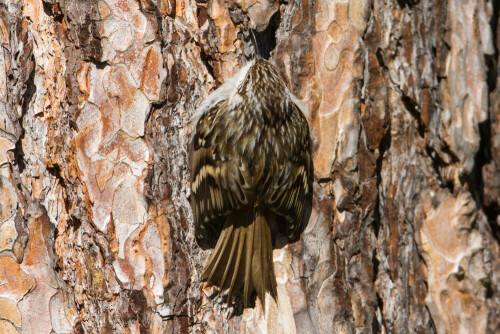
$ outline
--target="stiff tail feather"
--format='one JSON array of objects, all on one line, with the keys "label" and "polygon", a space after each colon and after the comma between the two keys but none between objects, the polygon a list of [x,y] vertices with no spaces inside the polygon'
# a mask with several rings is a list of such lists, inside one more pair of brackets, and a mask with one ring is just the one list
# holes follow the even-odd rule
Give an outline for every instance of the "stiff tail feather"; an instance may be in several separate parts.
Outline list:
[{"label": "stiff tail feather", "polygon": [[217,243],[204,269],[203,280],[208,282],[209,286],[216,285],[222,290],[228,290],[228,300],[234,292],[243,291],[244,308],[250,304],[253,292],[255,290],[264,308],[265,306],[265,292],[269,292],[275,301],[277,296],[276,280],[273,266],[272,253],[271,224],[275,214],[262,212],[257,208],[245,208],[229,214]]}]

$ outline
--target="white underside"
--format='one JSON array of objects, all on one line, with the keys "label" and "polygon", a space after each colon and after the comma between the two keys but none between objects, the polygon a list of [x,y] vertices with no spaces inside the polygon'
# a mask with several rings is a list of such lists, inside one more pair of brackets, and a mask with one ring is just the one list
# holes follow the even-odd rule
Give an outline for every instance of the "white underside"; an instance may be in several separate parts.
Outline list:
[{"label": "white underside", "polygon": [[190,120],[190,126],[193,133],[194,128],[197,124],[200,118],[214,106],[222,101],[229,100],[233,105],[238,103],[242,101],[242,97],[237,93],[238,88],[245,78],[248,71],[254,63],[254,59],[245,65],[232,77],[227,80],[224,84],[214,91],[205,99],[192,116]]}]

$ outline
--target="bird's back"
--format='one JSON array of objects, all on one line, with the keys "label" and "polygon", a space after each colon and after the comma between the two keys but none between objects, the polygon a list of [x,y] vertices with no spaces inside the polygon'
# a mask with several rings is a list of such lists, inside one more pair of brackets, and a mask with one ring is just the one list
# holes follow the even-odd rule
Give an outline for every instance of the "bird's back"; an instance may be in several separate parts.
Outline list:
[{"label": "bird's back", "polygon": [[203,278],[210,283],[230,291],[244,289],[245,306],[249,302],[252,292],[256,291],[262,302],[266,290],[276,299],[276,283],[272,266],[272,249],[273,231],[280,230],[291,240],[297,240],[310,215],[312,194],[312,166],[308,123],[274,66],[264,60],[259,60],[228,81],[235,87],[229,87],[225,84],[211,95],[196,114],[191,156],[191,178],[192,204],[197,238],[204,238],[209,230],[220,217],[226,217],[222,232],[204,271]]}]

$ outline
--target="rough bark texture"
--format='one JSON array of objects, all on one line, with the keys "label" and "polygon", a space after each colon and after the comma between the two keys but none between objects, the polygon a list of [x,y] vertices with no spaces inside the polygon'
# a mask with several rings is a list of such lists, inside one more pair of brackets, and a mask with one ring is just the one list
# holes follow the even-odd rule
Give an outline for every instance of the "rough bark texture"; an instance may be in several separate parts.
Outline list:
[{"label": "rough bark texture", "polygon": [[[0,7],[0,333],[9,333],[389,333],[499,333],[500,327],[500,76],[498,71],[500,42],[499,7],[497,0],[402,1],[266,0],[2,0]],[[264,311],[259,302],[250,310],[221,303],[214,288],[206,289],[199,278],[211,249],[201,249],[194,237],[189,200],[187,159],[188,119],[202,99],[255,54],[249,28],[255,29],[258,48],[276,64],[292,92],[308,103],[313,134],[315,175],[313,214],[300,241],[274,250],[274,266],[278,282],[279,308],[269,298]]]}]

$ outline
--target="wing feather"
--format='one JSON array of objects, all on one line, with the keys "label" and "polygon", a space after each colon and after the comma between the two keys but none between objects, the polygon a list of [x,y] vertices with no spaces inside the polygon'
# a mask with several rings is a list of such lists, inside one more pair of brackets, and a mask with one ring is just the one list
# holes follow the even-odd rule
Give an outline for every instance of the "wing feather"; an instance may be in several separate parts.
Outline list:
[{"label": "wing feather", "polygon": [[227,102],[220,102],[211,110],[201,116],[196,128],[196,132],[192,140],[191,151],[191,202],[193,210],[196,236],[200,239],[204,238],[212,228],[210,224],[217,222],[221,216],[227,216],[231,211],[242,208],[243,205],[250,203],[252,181],[246,166],[240,162],[234,161],[222,155],[224,151],[217,148],[218,143],[216,139],[220,135],[221,127],[212,126],[220,109],[227,106]]},{"label": "wing feather", "polygon": [[[310,148],[309,131],[306,119],[294,102],[290,101],[292,112],[290,121],[284,123],[287,128],[283,129],[282,133],[286,134],[290,134],[294,136],[293,140],[288,140],[288,142],[293,144],[291,148],[280,150],[277,156],[279,161],[276,165],[280,170],[273,171],[274,176],[271,180],[265,195],[267,206],[275,213],[285,218],[286,222],[284,222],[280,228],[287,237],[292,240],[298,239],[309,218],[312,207],[312,191],[313,173],[312,162],[310,154]],[[289,156],[283,154],[287,152],[291,152]]]}]

